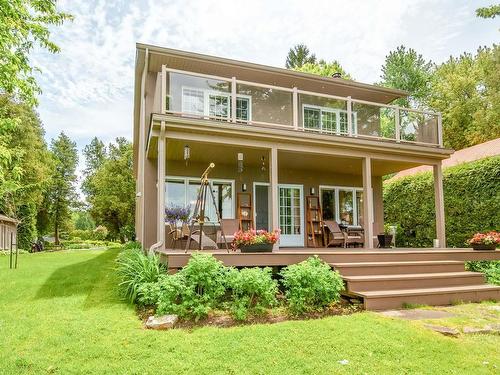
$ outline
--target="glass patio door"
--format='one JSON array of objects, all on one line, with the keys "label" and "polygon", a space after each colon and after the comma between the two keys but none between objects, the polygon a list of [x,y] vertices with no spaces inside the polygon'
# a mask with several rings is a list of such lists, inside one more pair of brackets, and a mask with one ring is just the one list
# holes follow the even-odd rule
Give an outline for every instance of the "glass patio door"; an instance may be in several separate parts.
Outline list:
[{"label": "glass patio door", "polygon": [[280,245],[282,247],[299,247],[304,246],[303,217],[303,187],[300,185],[279,185],[278,189],[279,193],[279,218],[281,234]]}]

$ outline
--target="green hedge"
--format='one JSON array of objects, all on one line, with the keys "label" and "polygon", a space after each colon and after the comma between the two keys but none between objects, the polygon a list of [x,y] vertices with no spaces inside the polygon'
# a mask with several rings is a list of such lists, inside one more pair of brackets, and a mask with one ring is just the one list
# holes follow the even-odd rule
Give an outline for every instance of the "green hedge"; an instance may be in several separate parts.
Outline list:
[{"label": "green hedge", "polygon": [[[465,241],[475,233],[490,230],[498,230],[500,226],[500,155],[444,169],[444,193],[447,245],[451,247],[465,247]],[[384,202],[385,222],[398,225],[397,241],[396,245],[403,247],[425,247],[432,246],[432,241],[435,236],[435,216],[433,179],[431,171],[403,178],[384,184]]]}]

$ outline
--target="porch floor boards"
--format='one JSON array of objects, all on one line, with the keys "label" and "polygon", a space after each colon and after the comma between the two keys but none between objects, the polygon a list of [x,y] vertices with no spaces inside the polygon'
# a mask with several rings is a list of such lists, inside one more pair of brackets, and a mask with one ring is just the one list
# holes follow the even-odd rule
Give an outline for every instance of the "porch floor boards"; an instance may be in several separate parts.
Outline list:
[{"label": "porch floor boards", "polygon": [[[484,284],[483,274],[466,272],[464,262],[475,260],[500,260],[500,250],[490,251],[477,251],[465,248],[461,249],[453,248],[440,249],[430,248],[365,249],[361,248],[348,249],[342,248],[281,248],[269,253],[245,253],[222,250],[202,250],[212,254],[227,266],[243,267],[262,266],[276,266],[281,267],[300,262],[313,255],[317,255],[340,273],[346,284],[345,294],[363,299],[365,308],[369,310],[380,310],[400,308],[405,304],[445,305],[460,301],[476,302],[487,299],[500,300],[500,287]],[[168,264],[169,270],[173,271],[184,266],[195,251],[188,251],[168,249],[158,251],[161,262]]]}]

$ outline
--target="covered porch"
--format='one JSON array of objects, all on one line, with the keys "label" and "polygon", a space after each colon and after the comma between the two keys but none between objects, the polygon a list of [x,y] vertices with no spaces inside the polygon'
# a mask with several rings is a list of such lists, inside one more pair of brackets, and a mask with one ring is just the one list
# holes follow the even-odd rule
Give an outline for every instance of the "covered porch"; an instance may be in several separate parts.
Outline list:
[{"label": "covered porch", "polygon": [[[377,151],[364,151],[351,147],[309,145],[304,142],[267,141],[216,134],[200,134],[168,130],[167,125],[163,136],[153,137],[147,154],[156,164],[157,179],[155,207],[184,206],[194,208],[200,177],[210,162],[216,164],[209,176],[212,189],[216,197],[216,207],[207,201],[207,212],[208,222],[205,227],[206,234],[216,242],[218,228],[217,213],[225,220],[237,220],[241,229],[281,229],[281,241],[273,250],[280,253],[286,249],[301,250],[310,253],[312,249],[324,248],[329,242],[327,238],[312,241],[313,233],[308,198],[316,198],[320,211],[316,218],[320,227],[327,221],[334,221],[342,226],[354,226],[362,228],[362,241],[357,245],[368,250],[377,248],[377,234],[384,233],[383,213],[382,176],[425,163],[434,166],[436,221],[436,246],[445,247],[441,159],[411,156],[401,152],[391,154]],[[169,234],[171,230],[165,221],[163,209],[157,209],[155,224],[157,234],[155,250],[170,251],[185,249],[185,242],[173,241]],[[219,249],[226,248],[219,241]],[[243,199],[247,201],[246,205],[240,204]]]}]

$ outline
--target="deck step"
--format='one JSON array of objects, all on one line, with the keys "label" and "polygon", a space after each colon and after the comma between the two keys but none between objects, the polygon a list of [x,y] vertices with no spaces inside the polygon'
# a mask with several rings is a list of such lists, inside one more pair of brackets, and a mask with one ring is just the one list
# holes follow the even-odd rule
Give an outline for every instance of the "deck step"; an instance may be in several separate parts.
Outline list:
[{"label": "deck step", "polygon": [[370,310],[380,310],[400,308],[405,304],[444,305],[452,304],[459,301],[468,302],[478,302],[484,300],[500,300],[500,286],[485,284],[480,285],[474,285],[454,286],[434,288],[420,288],[367,291],[358,291],[350,290],[350,293],[364,298],[365,309]]},{"label": "deck step", "polygon": [[413,274],[368,275],[358,276],[344,276],[343,278],[347,283],[348,290],[353,291],[364,291],[387,290],[401,289],[424,288],[444,287],[453,286],[476,285],[484,284],[485,280],[483,273],[473,272],[464,272],[419,273]]},{"label": "deck step", "polygon": [[378,275],[418,274],[423,273],[464,272],[464,262],[460,261],[403,261],[401,262],[366,262],[344,263],[331,263],[329,264],[343,276],[355,276]]}]

